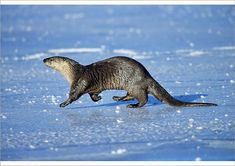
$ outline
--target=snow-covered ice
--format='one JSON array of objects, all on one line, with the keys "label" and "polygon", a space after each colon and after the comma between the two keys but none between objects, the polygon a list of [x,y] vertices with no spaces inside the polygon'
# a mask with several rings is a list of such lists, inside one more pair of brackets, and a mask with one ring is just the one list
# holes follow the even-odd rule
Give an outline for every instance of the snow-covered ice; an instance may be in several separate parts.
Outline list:
[{"label": "snow-covered ice", "polygon": [[[234,33],[235,19],[234,6],[1,6],[1,54],[0,58],[1,88],[1,160],[163,160],[191,160],[195,161],[214,160],[235,160],[235,150],[235,67],[235,37]],[[139,109],[127,109],[126,105],[136,101],[122,102],[111,101],[113,95],[124,95],[125,91],[106,91],[102,93],[102,100],[96,103],[92,102],[88,95],[82,96],[79,100],[64,108],[59,108],[59,104],[67,98],[69,85],[60,74],[46,67],[42,62],[43,58],[56,55],[66,56],[76,60],[83,64],[87,64],[113,56],[128,56],[136,59],[146,67],[154,78],[176,98],[187,101],[210,102],[218,103],[218,107],[177,108],[161,103],[151,96],[146,106]]]}]

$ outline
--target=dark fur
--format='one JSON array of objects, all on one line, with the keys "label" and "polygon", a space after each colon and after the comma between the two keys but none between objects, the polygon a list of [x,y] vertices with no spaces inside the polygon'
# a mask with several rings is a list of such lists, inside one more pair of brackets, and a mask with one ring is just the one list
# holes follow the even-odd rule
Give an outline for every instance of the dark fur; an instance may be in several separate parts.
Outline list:
[{"label": "dark fur", "polygon": [[138,103],[126,106],[132,108],[138,107],[142,107],[147,103],[148,99],[148,94],[152,94],[154,96],[159,100],[167,103],[173,106],[216,106],[216,104],[210,103],[196,103],[186,102],[180,101],[174,98],[156,81],[152,77],[142,64],[133,59],[126,57],[119,57],[121,56],[111,58],[84,66],[78,63],[76,65],[75,61],[68,58],[62,57],[53,57],[45,59],[44,58],[44,62],[51,60],[54,58],[62,58],[67,61],[73,61],[73,66],[74,76],[72,81],[71,86],[69,97],[66,101],[60,104],[60,107],[64,107],[76,100],[84,94],[88,93],[93,101],[98,101],[102,98],[99,95],[102,91],[110,89],[127,90],[127,95],[122,97],[114,96],[112,100],[119,101],[125,101],[134,99],[138,99]]}]

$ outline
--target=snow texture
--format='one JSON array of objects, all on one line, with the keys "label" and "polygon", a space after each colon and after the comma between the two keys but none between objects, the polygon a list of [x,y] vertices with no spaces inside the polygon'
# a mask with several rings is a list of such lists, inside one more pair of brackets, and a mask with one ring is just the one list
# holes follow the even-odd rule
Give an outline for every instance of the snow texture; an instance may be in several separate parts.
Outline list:
[{"label": "snow texture", "polygon": [[[235,31],[235,19],[234,6],[1,6],[1,55],[0,59],[1,87],[1,160],[154,160],[235,160]],[[142,63],[156,80],[175,97],[184,101],[211,102],[217,103],[218,107],[206,107],[184,108],[173,107],[159,102],[153,96],[149,96],[147,105],[139,109],[127,109],[126,105],[137,101],[123,102],[112,101],[112,95],[124,95],[126,91],[106,91],[102,93],[103,99],[96,103],[92,102],[88,95],[84,95],[77,101],[65,108],[59,108],[59,104],[68,97],[69,85],[60,74],[46,67],[42,62],[43,58],[56,55],[66,56],[76,60],[82,64],[88,64],[110,57],[119,55],[132,57]]]}]

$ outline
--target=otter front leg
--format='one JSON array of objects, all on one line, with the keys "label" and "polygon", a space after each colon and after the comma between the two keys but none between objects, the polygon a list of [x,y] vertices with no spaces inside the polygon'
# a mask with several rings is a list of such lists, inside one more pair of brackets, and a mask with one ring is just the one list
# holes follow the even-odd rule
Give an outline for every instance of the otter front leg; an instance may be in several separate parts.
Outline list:
[{"label": "otter front leg", "polygon": [[72,103],[72,102],[78,100],[76,99],[80,99],[78,98],[82,96],[82,93],[70,93],[69,98],[67,100],[60,104],[60,107],[64,107]]},{"label": "otter front leg", "polygon": [[64,107],[70,104],[74,101],[75,101],[81,97],[84,93],[85,89],[86,86],[82,84],[83,85],[79,84],[77,85],[73,84],[71,87],[69,95],[69,98],[67,100],[60,104],[60,107]]},{"label": "otter front leg", "polygon": [[102,97],[98,95],[100,94],[98,93],[89,93],[90,96],[93,101],[96,102],[102,99]]},{"label": "otter front leg", "polygon": [[76,101],[71,99],[72,98],[68,98],[67,100],[60,104],[60,107],[64,107],[68,105],[74,101]]}]

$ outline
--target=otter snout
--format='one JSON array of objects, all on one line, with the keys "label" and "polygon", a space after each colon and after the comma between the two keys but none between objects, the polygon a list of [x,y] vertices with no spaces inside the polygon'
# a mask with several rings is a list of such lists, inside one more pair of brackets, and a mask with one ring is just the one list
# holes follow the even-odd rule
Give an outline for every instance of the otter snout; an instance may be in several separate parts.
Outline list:
[{"label": "otter snout", "polygon": [[43,63],[48,66],[50,67],[54,61],[53,58],[50,57],[48,58],[43,59]]},{"label": "otter snout", "polygon": [[44,60],[43,58],[43,63],[46,63],[47,62],[49,58],[45,58]]},{"label": "otter snout", "polygon": [[47,58],[43,59],[43,62],[46,66],[51,67],[52,67],[52,59],[50,58]]}]

